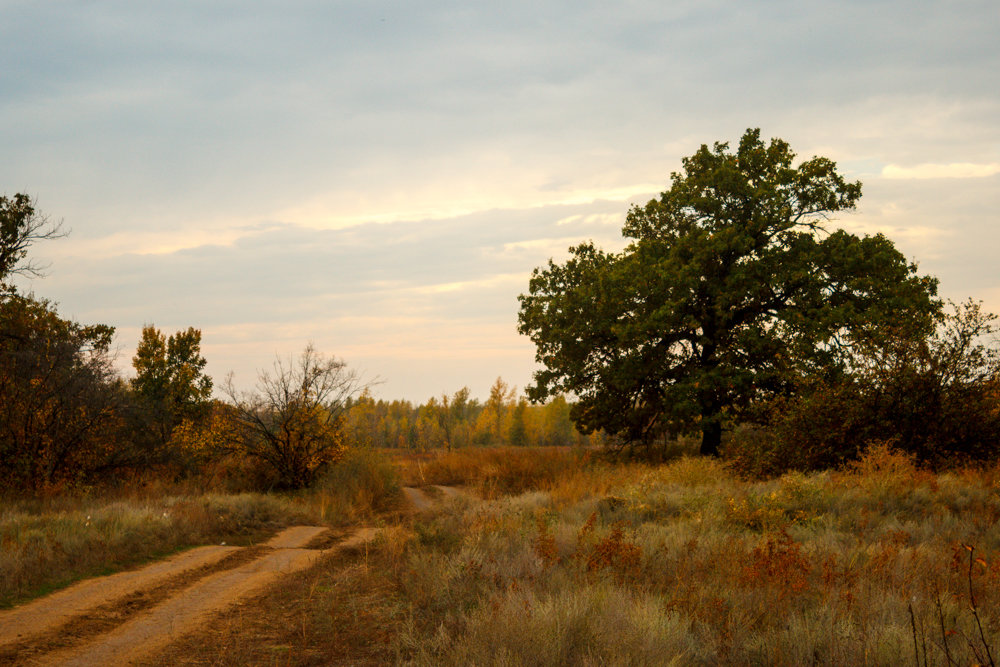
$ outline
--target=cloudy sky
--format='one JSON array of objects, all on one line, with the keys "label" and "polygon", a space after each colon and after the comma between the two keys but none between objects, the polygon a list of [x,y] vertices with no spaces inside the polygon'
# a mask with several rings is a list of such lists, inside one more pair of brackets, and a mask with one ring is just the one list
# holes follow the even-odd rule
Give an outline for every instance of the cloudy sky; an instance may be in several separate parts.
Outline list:
[{"label": "cloudy sky", "polygon": [[621,247],[620,226],[630,203],[644,202],[664,189],[673,170],[702,143],[737,139],[748,126],[788,141],[803,158],[824,154],[866,185],[859,210],[838,220],[855,233],[885,231],[923,271],[939,276],[944,297],[981,299],[996,313],[1000,307],[1000,67],[1000,4],[996,0],[728,1],[573,1],[271,2],[0,2],[0,193],[27,192],[44,212],[73,231],[68,238],[36,246],[35,256],[49,264],[48,277],[23,285],[59,303],[63,316],[117,326],[121,366],[128,368],[142,325],[151,323],[168,333],[193,325],[201,330],[210,374],[246,385],[278,355],[296,354],[309,341],[369,376],[382,378],[378,396],[419,400],[467,385],[482,398],[497,375],[522,388],[531,378],[534,347],[516,333],[517,301],[532,269],[586,238],[610,249]]}]

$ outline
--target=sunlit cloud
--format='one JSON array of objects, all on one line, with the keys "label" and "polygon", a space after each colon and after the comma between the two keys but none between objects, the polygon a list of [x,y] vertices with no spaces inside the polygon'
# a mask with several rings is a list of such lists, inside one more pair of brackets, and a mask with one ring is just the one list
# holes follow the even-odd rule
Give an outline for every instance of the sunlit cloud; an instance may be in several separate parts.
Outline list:
[{"label": "sunlit cloud", "polygon": [[417,294],[432,295],[464,290],[485,288],[508,284],[515,284],[522,285],[527,283],[530,273],[525,272],[496,275],[474,280],[443,283],[419,286],[400,290]]},{"label": "sunlit cloud", "polygon": [[502,250],[506,252],[522,251],[526,250],[531,251],[539,251],[548,252],[555,248],[564,249],[569,246],[579,243],[581,239],[578,237],[563,237],[559,238],[545,238],[505,243]]},{"label": "sunlit cloud", "polygon": [[[733,148],[747,126],[788,141],[801,159],[825,155],[866,186],[858,214],[834,222],[860,233],[884,232],[958,295],[996,293],[997,187],[1000,103],[997,13],[989,0],[976,0],[963,12],[945,3],[924,3],[921,22],[898,21],[911,8],[900,0],[788,11],[783,3],[651,3],[609,5],[567,2],[464,5],[433,1],[416,6],[375,1],[364,3],[255,3],[234,22],[228,12],[207,12],[198,3],[8,3],[0,29],[0,54],[7,63],[0,105],[0,190],[38,195],[40,210],[65,221],[73,236],[31,250],[51,271],[29,287],[59,303],[63,315],[114,325],[129,357],[145,321],[171,330],[200,326],[212,373],[250,378],[276,354],[295,354],[308,341],[390,380],[384,395],[418,397],[468,384],[483,393],[498,374],[522,386],[535,357],[530,342],[516,334],[517,302],[532,269],[586,240],[614,252],[627,242],[619,233],[629,207],[655,197],[698,146],[727,140]],[[819,28],[828,37],[819,51],[813,38]]]},{"label": "sunlit cloud", "polygon": [[[319,196],[305,203],[275,212],[274,217],[312,228],[333,230],[373,223],[384,224],[453,219],[488,211],[537,209],[550,207],[588,205],[600,201],[626,202],[658,191],[659,186],[649,183],[613,187],[571,188],[554,191],[528,184],[516,185],[513,173],[494,175],[479,175],[474,184],[464,189],[456,184],[456,177],[445,178],[446,183],[437,188],[432,184],[387,195],[377,200],[360,197],[355,193],[337,192]],[[588,224],[620,224],[624,214],[601,214],[573,216],[573,221]],[[489,183],[510,184],[491,192]],[[569,219],[562,224],[571,224]]]},{"label": "sunlit cloud", "polygon": [[886,165],[881,172],[881,177],[889,179],[929,179],[952,178],[979,178],[988,177],[1000,173],[1000,163],[977,164],[973,163],[950,163],[948,164],[922,164],[911,167],[905,167],[893,164]]},{"label": "sunlit cloud", "polygon": [[619,226],[624,222],[625,216],[624,212],[619,214],[617,213],[603,214],[599,213],[591,214],[579,214],[565,217],[555,222],[556,226],[577,225],[598,225]]}]

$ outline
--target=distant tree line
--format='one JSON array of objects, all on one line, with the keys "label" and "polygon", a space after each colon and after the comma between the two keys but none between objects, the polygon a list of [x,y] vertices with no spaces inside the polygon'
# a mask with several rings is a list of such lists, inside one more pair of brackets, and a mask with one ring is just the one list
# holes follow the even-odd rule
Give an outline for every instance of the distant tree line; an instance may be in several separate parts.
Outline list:
[{"label": "distant tree line", "polygon": [[377,400],[367,391],[350,402],[347,412],[345,428],[349,442],[366,447],[415,449],[450,448],[491,445],[536,446],[602,445],[605,441],[601,434],[586,436],[576,430],[570,418],[570,405],[564,396],[556,396],[544,405],[532,405],[499,377],[491,388],[485,403],[471,397],[467,386],[450,395],[445,394],[418,405],[402,400]]}]

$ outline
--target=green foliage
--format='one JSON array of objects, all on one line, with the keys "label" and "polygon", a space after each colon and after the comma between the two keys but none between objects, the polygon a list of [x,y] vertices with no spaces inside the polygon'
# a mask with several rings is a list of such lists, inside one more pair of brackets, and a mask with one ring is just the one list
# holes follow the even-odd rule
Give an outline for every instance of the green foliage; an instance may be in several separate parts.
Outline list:
[{"label": "green foliage", "polygon": [[137,375],[132,381],[132,388],[139,393],[155,401],[167,404],[173,412],[180,414],[201,406],[211,395],[212,379],[202,374],[207,361],[200,354],[201,331],[193,328],[178,332],[167,338],[153,326],[145,326],[133,362]]},{"label": "green foliage", "polygon": [[161,450],[161,455],[171,456],[170,452],[163,451],[167,446],[175,429],[186,420],[196,423],[207,417],[213,382],[203,371],[207,362],[200,352],[201,332],[193,327],[167,337],[153,326],[145,326],[133,362],[136,373],[130,384],[139,404],[139,410],[133,428],[145,432],[151,448]]},{"label": "green foliage", "polygon": [[978,303],[970,301],[952,307],[952,311],[941,316],[935,334],[921,338],[896,329],[863,332],[853,340],[850,375],[804,378],[794,396],[779,398],[761,408],[760,427],[743,429],[735,434],[730,453],[749,474],[777,474],[789,469],[815,469],[839,464],[855,458],[867,443],[890,443],[920,460],[937,466],[970,460],[990,460],[1000,454],[1000,352],[994,339],[996,316],[984,313]]},{"label": "green foliage", "polygon": [[717,454],[724,425],[765,399],[789,391],[798,377],[820,369],[845,368],[849,360],[842,347],[844,335],[867,328],[896,325],[928,330],[936,308],[936,280],[920,276],[885,236],[863,237],[823,229],[830,213],[855,208],[862,185],[845,181],[832,161],[818,156],[793,167],[794,152],[778,138],[765,145],[758,130],[747,130],[734,153],[725,142],[703,147],[683,161],[683,172],[672,174],[671,187],[658,199],[630,210],[622,233],[633,240],[621,254],[606,253],[587,243],[571,248],[569,261],[534,270],[527,295],[520,296],[519,330],[537,344],[536,360],[543,364],[527,394],[537,401],[565,391],[579,397],[571,416],[585,434],[601,430],[630,442],[650,442],[698,428],[702,433],[702,453]]}]

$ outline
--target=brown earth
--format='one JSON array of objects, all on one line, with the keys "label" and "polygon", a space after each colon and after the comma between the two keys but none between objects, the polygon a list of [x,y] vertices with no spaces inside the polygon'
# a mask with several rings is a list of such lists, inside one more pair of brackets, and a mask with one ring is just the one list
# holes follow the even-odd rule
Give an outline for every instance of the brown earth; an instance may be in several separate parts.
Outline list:
[{"label": "brown earth", "polygon": [[[325,555],[337,550],[355,548],[376,538],[375,528],[359,528],[331,545],[332,537],[325,526],[297,526],[283,530],[261,546],[251,547],[208,546],[196,548],[132,571],[88,580],[20,607],[0,612],[0,664],[33,665],[125,665],[145,660],[179,638],[193,633],[218,613],[256,595],[286,575],[307,569]],[[404,488],[404,494],[411,506],[421,512],[433,507],[433,500],[420,489]],[[449,487],[436,487],[447,498],[459,492]]]},{"label": "brown earth", "polygon": [[433,501],[425,492],[418,488],[412,487],[404,487],[403,491],[407,500],[413,507],[419,511],[423,511],[429,509],[433,506]]},{"label": "brown earth", "polygon": [[0,648],[21,642],[32,636],[39,635],[65,624],[74,617],[91,609],[97,608],[142,589],[151,589],[172,578],[194,569],[220,561],[240,547],[206,546],[187,551],[162,561],[157,562],[140,569],[84,581],[46,597],[10,610],[0,611]]}]

